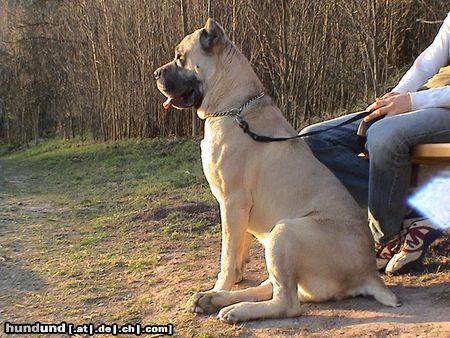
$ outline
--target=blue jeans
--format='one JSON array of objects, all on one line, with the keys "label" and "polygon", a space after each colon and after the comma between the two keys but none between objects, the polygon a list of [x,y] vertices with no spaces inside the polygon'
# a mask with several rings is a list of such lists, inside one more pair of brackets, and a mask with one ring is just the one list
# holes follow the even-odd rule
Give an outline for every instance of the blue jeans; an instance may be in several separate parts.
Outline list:
[{"label": "blue jeans", "polygon": [[[431,143],[450,142],[450,109],[444,108],[429,108],[382,119],[374,123],[367,131],[367,140],[365,145],[359,144],[356,131],[360,121],[305,138],[314,155],[334,173],[347,188],[361,207],[368,207],[369,219],[369,226],[376,242],[381,244],[385,244],[400,232],[407,208],[407,198],[411,177],[410,150],[413,146],[422,143]],[[303,129],[302,133],[326,128],[338,124],[352,115],[347,115],[338,118],[313,125]],[[357,155],[366,149],[370,153],[370,160],[358,158]]]}]

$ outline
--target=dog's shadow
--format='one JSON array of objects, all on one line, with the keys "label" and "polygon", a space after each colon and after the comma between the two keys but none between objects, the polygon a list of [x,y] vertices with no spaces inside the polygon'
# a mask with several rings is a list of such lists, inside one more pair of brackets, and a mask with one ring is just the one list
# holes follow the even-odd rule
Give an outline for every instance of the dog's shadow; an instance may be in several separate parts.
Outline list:
[{"label": "dog's shadow", "polygon": [[450,282],[444,282],[430,285],[401,287],[391,287],[402,303],[401,307],[395,308],[385,307],[370,297],[359,297],[338,301],[319,303],[306,303],[302,305],[303,313],[301,317],[286,319],[272,319],[247,322],[244,327],[251,329],[278,328],[290,329],[301,328],[310,332],[335,329],[341,329],[352,326],[371,324],[411,324],[449,322],[450,304]]}]

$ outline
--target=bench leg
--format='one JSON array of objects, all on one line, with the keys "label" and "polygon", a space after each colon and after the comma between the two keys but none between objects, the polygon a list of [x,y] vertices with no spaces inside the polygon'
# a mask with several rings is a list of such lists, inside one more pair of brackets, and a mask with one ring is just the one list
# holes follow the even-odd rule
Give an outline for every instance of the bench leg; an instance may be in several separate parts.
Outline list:
[{"label": "bench leg", "polygon": [[410,187],[412,188],[416,188],[418,184],[418,174],[420,165],[418,164],[413,164],[415,163],[411,164],[412,168],[411,169],[411,182]]}]

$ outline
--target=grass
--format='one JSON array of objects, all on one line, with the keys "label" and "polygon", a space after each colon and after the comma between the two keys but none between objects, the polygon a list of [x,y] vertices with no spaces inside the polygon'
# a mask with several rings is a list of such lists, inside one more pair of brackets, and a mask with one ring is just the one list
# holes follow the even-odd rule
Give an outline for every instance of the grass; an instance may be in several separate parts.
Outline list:
[{"label": "grass", "polygon": [[[172,302],[160,295],[176,293],[176,284],[169,290],[165,280],[178,265],[185,275],[192,274],[194,262],[186,255],[186,259],[176,258],[179,253],[185,254],[205,238],[219,237],[220,228],[216,217],[210,217],[204,213],[187,213],[182,207],[179,211],[176,206],[184,204],[207,206],[209,214],[218,212],[215,201],[210,193],[199,162],[199,142],[195,140],[177,139],[164,140],[154,139],[102,143],[56,140],[47,141],[36,147],[9,153],[3,146],[0,161],[0,255],[7,263],[0,290],[0,318],[11,320],[71,321],[78,323],[86,318],[94,322],[162,322],[171,318],[175,306],[186,301],[187,291],[175,296],[182,299]],[[166,216],[154,221],[142,219],[149,211],[168,205],[174,206]],[[192,291],[193,287],[186,276],[181,276],[185,285]],[[25,288],[20,279],[31,277]]]},{"label": "grass", "polygon": [[[183,311],[184,303],[194,291],[211,287],[217,272],[220,247],[220,229],[217,206],[201,170],[198,140],[176,139],[154,139],[100,143],[71,140],[49,140],[33,148],[12,152],[0,146],[0,321],[27,322],[35,321],[85,323],[139,322],[144,324],[173,322],[179,336],[211,337],[247,334],[251,331],[244,326],[230,326],[217,322],[214,317],[196,317]],[[434,278],[432,272],[423,277],[417,276],[418,283]],[[448,259],[444,263],[440,257],[440,274],[448,268]],[[431,256],[429,264],[437,264]]]}]

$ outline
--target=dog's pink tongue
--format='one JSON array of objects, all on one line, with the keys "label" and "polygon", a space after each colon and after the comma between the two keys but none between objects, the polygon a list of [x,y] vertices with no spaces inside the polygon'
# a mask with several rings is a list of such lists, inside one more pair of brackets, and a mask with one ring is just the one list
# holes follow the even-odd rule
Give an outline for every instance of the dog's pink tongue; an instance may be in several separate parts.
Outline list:
[{"label": "dog's pink tongue", "polygon": [[172,103],[171,104],[172,98],[169,97],[163,104],[163,108],[165,109],[169,109],[171,107]]}]

